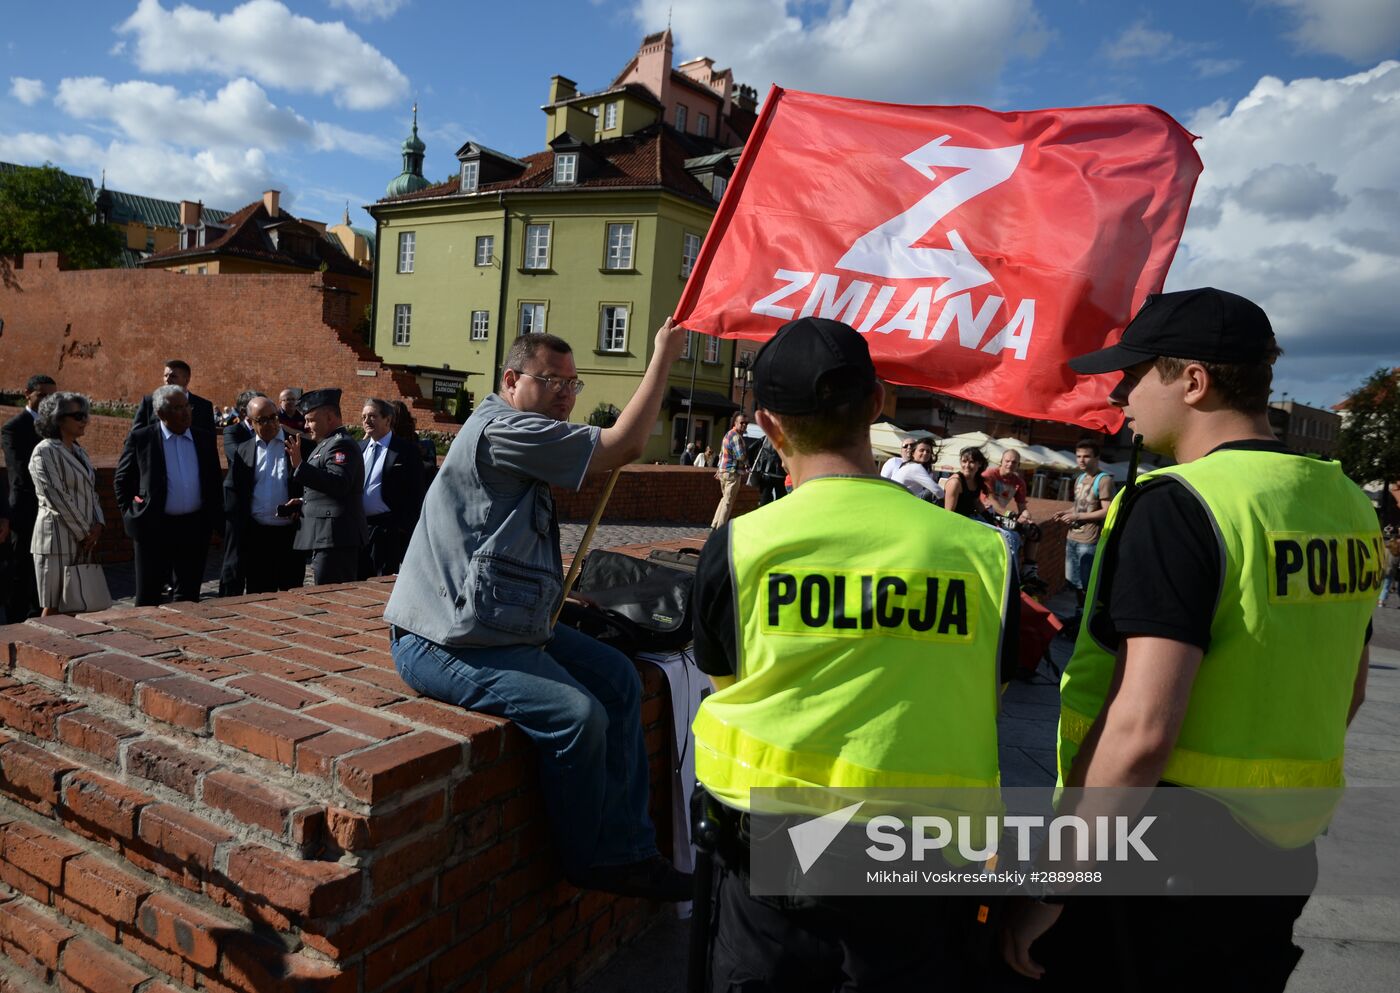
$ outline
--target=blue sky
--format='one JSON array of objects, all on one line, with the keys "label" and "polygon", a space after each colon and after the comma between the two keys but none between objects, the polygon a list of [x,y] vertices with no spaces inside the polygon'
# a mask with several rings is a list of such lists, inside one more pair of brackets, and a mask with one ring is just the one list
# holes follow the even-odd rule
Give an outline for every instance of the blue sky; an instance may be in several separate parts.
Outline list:
[{"label": "blue sky", "polygon": [[391,0],[59,0],[13,6],[0,26],[0,159],[35,164],[48,160],[126,191],[235,209],[272,186],[299,215],[334,222],[349,201],[356,224],[399,168],[399,148],[416,98],[429,178],[446,178],[455,168],[454,150],[470,138],[518,155],[542,148],[548,77],[564,73],[586,90],[605,87],[635,51],[643,34],[672,22],[678,60],[707,54],[763,93],[772,82],[799,89],[910,103],[973,103],[1004,110],[1138,101],[1161,106],[1197,134],[1205,169],[1168,288],[1211,283],[1252,296],[1267,308],[1288,354],[1278,370],[1279,391],[1306,402],[1331,403],[1378,365],[1400,363],[1400,326],[1390,290],[1400,269],[1400,65],[1400,6],[1393,0],[1229,0],[1138,3],[1103,0],[675,0],[521,0],[505,4]]}]

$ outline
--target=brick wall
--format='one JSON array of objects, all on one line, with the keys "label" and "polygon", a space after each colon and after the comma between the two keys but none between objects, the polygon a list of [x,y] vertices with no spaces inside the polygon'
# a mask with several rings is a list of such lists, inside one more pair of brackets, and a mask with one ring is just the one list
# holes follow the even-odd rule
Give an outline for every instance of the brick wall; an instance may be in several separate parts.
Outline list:
[{"label": "brick wall", "polygon": [[274,396],[287,386],[342,388],[351,407],[370,395],[411,403],[420,426],[455,432],[455,425],[435,422],[411,375],[389,370],[350,332],[354,322],[349,291],[330,286],[320,274],[186,276],[159,270],[60,270],[55,254],[28,254],[18,266],[0,259],[0,390],[19,391],[31,373],[51,374],[63,389],[84,393],[94,400],[136,403],[159,383],[163,361],[176,356],[193,366],[192,391],[220,405],[231,405],[238,392],[254,387]]},{"label": "brick wall", "polygon": [[[28,988],[169,993],[173,989],[231,993],[428,991],[561,991],[573,987],[664,911],[657,905],[576,890],[563,880],[548,841],[532,748],[509,723],[418,698],[394,672],[380,614],[390,586],[375,583],[34,621],[0,631],[0,988],[9,988],[4,972],[30,974]],[[664,679],[651,666],[639,666],[658,835],[668,849],[670,711]]]}]

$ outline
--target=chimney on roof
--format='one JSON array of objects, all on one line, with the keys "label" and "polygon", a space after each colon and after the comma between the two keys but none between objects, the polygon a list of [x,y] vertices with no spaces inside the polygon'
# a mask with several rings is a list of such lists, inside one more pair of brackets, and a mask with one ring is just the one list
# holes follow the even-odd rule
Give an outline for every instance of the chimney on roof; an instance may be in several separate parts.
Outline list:
[{"label": "chimney on roof", "polygon": [[262,201],[265,209],[271,218],[275,219],[279,217],[279,203],[280,191],[274,190],[268,190],[263,192]]},{"label": "chimney on roof", "polygon": [[202,202],[194,202],[182,200],[179,205],[179,222],[181,227],[198,227],[201,221],[202,207]]},{"label": "chimney on roof", "polygon": [[564,76],[557,74],[551,77],[549,96],[550,104],[569,99],[577,95],[577,84],[572,80]]}]

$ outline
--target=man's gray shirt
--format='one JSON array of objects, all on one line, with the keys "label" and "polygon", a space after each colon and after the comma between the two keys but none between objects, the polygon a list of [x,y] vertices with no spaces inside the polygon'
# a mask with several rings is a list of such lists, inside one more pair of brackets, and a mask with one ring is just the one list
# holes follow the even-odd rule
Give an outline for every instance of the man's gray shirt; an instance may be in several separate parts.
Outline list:
[{"label": "man's gray shirt", "polygon": [[480,404],[459,432],[429,490],[385,612],[387,622],[438,644],[484,646],[545,643],[551,635],[549,621],[562,593],[562,564],[550,485],[577,489],[582,483],[601,431],[597,427],[570,424],[514,408],[493,393]]}]

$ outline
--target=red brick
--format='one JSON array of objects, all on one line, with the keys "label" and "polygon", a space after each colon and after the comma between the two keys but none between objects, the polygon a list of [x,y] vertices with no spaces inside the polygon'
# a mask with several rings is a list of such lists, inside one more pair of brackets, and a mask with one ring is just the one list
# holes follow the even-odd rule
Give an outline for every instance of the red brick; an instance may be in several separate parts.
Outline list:
[{"label": "red brick", "polygon": [[49,970],[57,969],[61,949],[69,941],[76,933],[46,915],[14,900],[0,905],[0,941],[18,947]]},{"label": "red brick", "polygon": [[365,962],[365,984],[367,990],[373,990],[425,961],[451,938],[452,921],[450,914],[441,914],[417,925],[402,935],[388,942],[367,955]]},{"label": "red brick", "polygon": [[285,641],[253,632],[232,628],[218,633],[218,640],[256,652],[267,652],[279,649],[287,646]]},{"label": "red brick", "polygon": [[359,985],[360,974],[358,966],[343,970],[332,964],[314,961],[301,954],[288,951],[280,945],[246,935],[230,935],[219,974],[234,986],[249,993],[355,993]]},{"label": "red brick", "polygon": [[[158,974],[192,987],[196,986],[200,981],[200,975],[195,968],[178,956],[149,941],[138,931],[127,929],[120,936],[121,945],[124,950],[139,957]],[[149,993],[151,986],[142,989],[142,993]]]},{"label": "red brick", "polygon": [[505,720],[426,700],[414,700],[388,708],[391,713],[413,721],[426,724],[468,738],[470,742],[470,759],[474,769],[492,761],[500,756]]},{"label": "red brick", "polygon": [[96,622],[87,617],[82,617],[60,614],[30,618],[29,624],[49,629],[71,637],[77,638],[92,634],[104,633],[113,629],[107,624]]},{"label": "red brick", "polygon": [[316,918],[327,917],[347,910],[359,900],[362,887],[361,869],[335,863],[294,859],[258,845],[242,845],[230,853],[227,873],[230,880],[246,892],[261,898],[273,906],[291,913]]},{"label": "red brick", "polygon": [[281,659],[330,673],[343,672],[359,668],[360,663],[341,656],[330,654],[297,645],[277,650],[271,654]]},{"label": "red brick", "polygon": [[244,695],[191,677],[181,676],[147,683],[139,689],[141,709],[152,719],[198,732],[207,732],[209,716],[216,708],[244,700]]},{"label": "red brick", "polygon": [[61,973],[79,988],[90,993],[133,993],[142,983],[151,978],[149,974],[131,965],[114,954],[104,950],[84,938],[78,937],[69,941],[63,951]]},{"label": "red brick", "polygon": [[499,953],[505,942],[505,921],[497,920],[475,935],[446,949],[430,962],[431,987],[435,989],[444,989],[476,969],[488,958]]},{"label": "red brick", "polygon": [[161,654],[171,651],[170,645],[148,639],[139,635],[122,632],[111,632],[106,634],[94,635],[90,640],[119,652],[138,657],[147,657]]},{"label": "red brick", "polygon": [[161,640],[179,636],[185,632],[178,628],[162,623],[151,617],[128,616],[112,617],[110,622],[122,631],[143,636],[152,640]]},{"label": "red brick", "polygon": [[350,655],[362,650],[362,646],[333,638],[302,632],[298,624],[298,630],[286,636],[287,640],[299,646],[316,651],[336,655]]},{"label": "red brick", "polygon": [[186,810],[167,804],[156,804],[142,808],[139,826],[139,838],[149,847],[182,862],[197,864],[205,873],[213,870],[216,850],[219,845],[235,840],[232,833]]},{"label": "red brick", "polygon": [[108,865],[93,856],[85,854],[67,861],[64,868],[63,890],[65,897],[89,909],[118,924],[130,924],[135,921],[137,909],[141,902],[151,894],[151,887],[135,876]]},{"label": "red brick", "polygon": [[322,933],[317,922],[308,922],[303,931],[303,939],[307,945],[335,959],[344,959],[392,935],[414,922],[425,918],[434,908],[435,879],[429,877],[372,904],[361,904],[357,916],[347,923],[335,924]]},{"label": "red brick", "polygon": [[372,740],[337,730],[333,730],[298,744],[296,751],[296,771],[324,779],[330,779],[335,758],[348,752],[373,744]]},{"label": "red brick", "polygon": [[538,766],[523,756],[514,756],[475,772],[454,787],[453,808],[454,815],[476,810],[502,796],[523,788],[536,788],[538,783]]},{"label": "red brick", "polygon": [[282,681],[263,674],[250,674],[230,681],[227,685],[231,686],[248,695],[292,710],[297,710],[315,703],[324,702],[327,698],[323,695],[299,685]]},{"label": "red brick", "polygon": [[75,830],[102,840],[115,839],[128,842],[137,838],[136,826],[141,807],[154,802],[154,798],[103,776],[86,771],[74,773],[66,782],[63,789],[64,823]]},{"label": "red brick", "polygon": [[[317,618],[304,617],[296,624],[298,632],[318,635],[334,639],[342,639],[360,632],[360,627],[354,627],[333,623],[333,615],[327,612],[322,612]],[[386,638],[383,643],[388,643]]]},{"label": "red brick", "polygon": [[59,740],[70,746],[93,754],[109,762],[116,763],[119,759],[119,747],[122,740],[140,735],[138,729],[90,711],[79,711],[62,715],[58,720],[56,728]]},{"label": "red brick", "polygon": [[162,605],[161,610],[168,612],[178,614],[185,618],[217,619],[221,620],[236,615],[237,611],[218,600],[205,600],[201,601],[177,601]]},{"label": "red brick", "polygon": [[37,802],[44,811],[59,801],[59,789],[63,775],[80,767],[76,764],[25,742],[10,740],[0,746],[0,785],[6,793]]},{"label": "red brick", "polygon": [[271,655],[256,654],[240,657],[239,662],[249,670],[258,672],[284,680],[298,683],[326,675],[324,671],[284,660]]},{"label": "red brick", "polygon": [[220,918],[197,909],[162,892],[151,897],[142,905],[138,917],[138,928],[152,943],[197,966],[212,969],[218,964],[219,946],[224,936],[233,932],[235,928]]},{"label": "red brick", "polygon": [[48,904],[53,898],[50,887],[41,881],[23,872],[8,862],[0,861],[0,881],[15,891],[29,896],[40,904]]},{"label": "red brick", "polygon": [[125,771],[129,774],[164,785],[192,799],[196,796],[198,779],[204,774],[218,767],[218,763],[164,739],[143,738],[127,746],[125,757]]},{"label": "red brick", "polygon": [[248,671],[249,657],[241,657],[236,661],[207,659],[184,655],[162,657],[161,664],[170,666],[184,674],[211,682]]},{"label": "red brick", "polygon": [[330,730],[329,726],[296,714],[260,704],[249,704],[220,712],[214,719],[214,735],[217,740],[260,756],[288,765],[292,764],[296,745]]},{"label": "red brick", "polygon": [[201,634],[213,632],[222,632],[227,630],[227,625],[222,619],[217,621],[194,615],[188,612],[174,611],[167,611],[168,617],[166,623],[175,626],[184,634]]},{"label": "red brick", "polygon": [[290,812],[303,805],[303,801],[290,793],[264,784],[250,777],[227,771],[216,771],[208,774],[204,779],[203,800],[208,806],[228,812],[244,823],[261,827],[279,836],[286,834]]},{"label": "red brick", "polygon": [[455,829],[447,829],[404,841],[392,850],[378,852],[373,863],[369,868],[372,884],[376,893],[389,891],[407,879],[430,867],[439,869],[452,853],[459,836]]},{"label": "red brick", "polygon": [[404,734],[412,730],[409,725],[365,712],[343,704],[329,703],[310,708],[306,711],[307,715],[337,726],[372,738],[387,739]]},{"label": "red brick", "polygon": [[225,642],[189,635],[185,635],[171,640],[169,644],[179,648],[182,652],[195,656],[221,660],[229,659],[249,654],[250,650]]},{"label": "red brick", "polygon": [[343,676],[325,676],[318,674],[312,685],[358,705],[370,708],[379,708],[405,699],[405,694],[393,692],[359,680],[359,672],[364,670],[357,670],[348,674],[350,678]]},{"label": "red brick", "polygon": [[88,689],[127,704],[133,703],[136,686],[145,680],[167,677],[174,674],[173,670],[162,665],[129,655],[122,655],[110,653],[83,658],[75,661],[70,669],[70,680],[73,685]]},{"label": "red brick", "polygon": [[[421,695],[405,684],[391,662],[386,668],[377,668],[371,665],[361,666],[343,674],[348,678],[369,683],[384,689],[412,698],[417,698]],[[354,657],[361,660],[361,655]]]},{"label": "red brick", "polygon": [[0,827],[0,859],[47,886],[61,887],[65,862],[81,854],[81,849],[48,832],[22,821],[13,821]]},{"label": "red brick", "polygon": [[389,646],[389,639],[387,633],[387,623],[383,627],[354,633],[344,636],[344,640],[350,643],[358,645],[364,648],[379,651],[386,651]]},{"label": "red brick", "polygon": [[339,759],[336,766],[338,782],[347,793],[359,800],[374,803],[412,788],[428,780],[448,774],[458,767],[461,760],[461,746],[452,740],[430,732],[418,732],[397,738],[373,748]]},{"label": "red brick", "polygon": [[342,849],[359,850],[378,847],[421,828],[435,824],[442,819],[445,806],[443,792],[439,791],[412,801],[392,812],[365,814],[332,807],[326,811],[327,829]]},{"label": "red brick", "polygon": [[388,652],[375,649],[370,649],[353,656],[354,660],[360,662],[366,666],[396,674],[396,668],[392,655]]},{"label": "red brick", "polygon": [[456,902],[507,871],[514,860],[514,847],[512,841],[505,841],[472,856],[442,873],[439,890],[439,905],[448,905]]},{"label": "red brick", "polygon": [[[36,629],[28,625],[17,625],[6,630],[13,633],[9,639],[13,644],[13,661],[16,666],[38,673],[60,682],[65,681],[67,666],[73,659],[101,651],[101,647],[52,631]],[[93,626],[108,631],[99,624]]]},{"label": "red brick", "polygon": [[36,684],[22,684],[0,690],[0,725],[27,732],[39,738],[52,741],[55,737],[55,722],[59,715],[84,708],[82,703],[53,693]]}]

